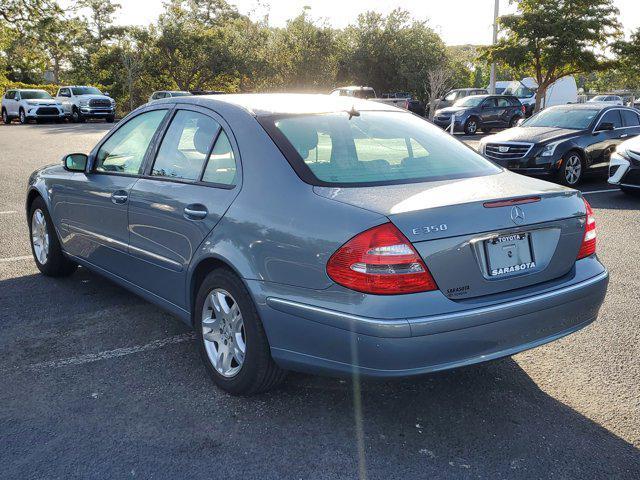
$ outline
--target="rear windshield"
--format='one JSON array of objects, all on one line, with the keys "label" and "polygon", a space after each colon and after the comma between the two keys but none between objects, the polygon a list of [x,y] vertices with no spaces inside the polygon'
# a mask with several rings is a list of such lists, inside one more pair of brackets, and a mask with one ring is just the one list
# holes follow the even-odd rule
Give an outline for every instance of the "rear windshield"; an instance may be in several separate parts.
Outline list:
[{"label": "rear windshield", "polygon": [[407,183],[487,175],[497,173],[500,169],[434,125],[409,113],[391,112],[359,112],[356,116],[345,112],[323,114],[262,117],[260,121],[302,179],[314,185],[341,186],[356,186]]},{"label": "rear windshield", "polygon": [[21,91],[20,93],[22,100],[39,99],[52,99],[52,96],[48,93],[46,91],[42,91],[38,90],[39,91]]},{"label": "rear windshield", "polygon": [[592,122],[599,113],[601,109],[591,109],[579,108],[575,109],[563,108],[548,108],[535,115],[526,121],[522,126],[531,127],[549,127],[571,129],[586,129]]}]

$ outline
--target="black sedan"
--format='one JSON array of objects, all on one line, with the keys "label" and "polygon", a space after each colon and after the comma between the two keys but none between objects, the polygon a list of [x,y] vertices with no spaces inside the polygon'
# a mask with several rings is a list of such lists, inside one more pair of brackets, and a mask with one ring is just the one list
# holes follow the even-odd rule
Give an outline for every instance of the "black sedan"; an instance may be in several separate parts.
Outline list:
[{"label": "black sedan", "polygon": [[600,175],[606,179],[610,157],[618,145],[626,139],[640,134],[640,111],[627,107],[598,104],[577,104],[550,107],[528,119],[520,126],[483,138],[480,143],[480,152],[486,157],[505,168],[519,173],[538,176],[551,176],[561,183],[570,186],[577,186],[586,175]]}]

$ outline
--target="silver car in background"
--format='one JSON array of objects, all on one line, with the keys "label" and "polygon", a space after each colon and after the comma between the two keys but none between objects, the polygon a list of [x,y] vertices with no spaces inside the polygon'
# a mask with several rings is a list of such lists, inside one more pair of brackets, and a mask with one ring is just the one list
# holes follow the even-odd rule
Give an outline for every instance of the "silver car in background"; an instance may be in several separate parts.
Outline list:
[{"label": "silver car in background", "polygon": [[202,358],[215,384],[234,394],[256,393],[277,386],[288,370],[347,376],[356,374],[381,377],[413,376],[508,356],[570,334],[594,321],[605,295],[609,275],[596,256],[596,224],[592,209],[576,190],[511,173],[485,159],[426,120],[395,107],[350,97],[319,95],[226,95],[164,99],[147,104],[127,116],[88,154],[70,154],[61,164],[37,170],[29,179],[26,208],[36,266],[47,276],[69,275],[81,264],[173,313],[195,329]]}]

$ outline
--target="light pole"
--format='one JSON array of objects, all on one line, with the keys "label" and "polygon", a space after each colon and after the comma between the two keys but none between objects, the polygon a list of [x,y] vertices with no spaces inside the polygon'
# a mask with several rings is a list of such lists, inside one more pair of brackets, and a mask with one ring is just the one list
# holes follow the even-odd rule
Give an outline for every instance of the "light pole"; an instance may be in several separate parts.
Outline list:
[{"label": "light pole", "polygon": [[[499,0],[495,0],[494,6],[494,10],[493,31],[492,43],[494,46],[497,42],[498,29],[497,21],[499,14]],[[490,78],[489,93],[495,94],[496,82],[496,65],[494,61],[491,65]]]}]

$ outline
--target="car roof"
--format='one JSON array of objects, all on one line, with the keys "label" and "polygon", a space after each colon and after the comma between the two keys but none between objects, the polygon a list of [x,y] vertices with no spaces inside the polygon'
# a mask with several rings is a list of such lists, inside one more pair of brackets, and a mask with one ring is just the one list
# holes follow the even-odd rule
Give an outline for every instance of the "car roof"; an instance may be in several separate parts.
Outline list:
[{"label": "car roof", "polygon": [[619,109],[624,107],[620,105],[612,105],[605,103],[595,102],[590,103],[576,103],[552,106],[547,108],[550,109],[597,109],[602,110]]},{"label": "car roof", "polygon": [[280,94],[237,94],[190,96],[178,97],[160,100],[160,102],[197,104],[211,107],[222,106],[233,107],[244,110],[255,116],[260,116],[286,114],[307,114],[326,113],[340,111],[348,111],[354,108],[360,111],[396,111],[405,112],[405,110],[389,105],[372,101],[350,97],[333,96],[322,94]]}]

